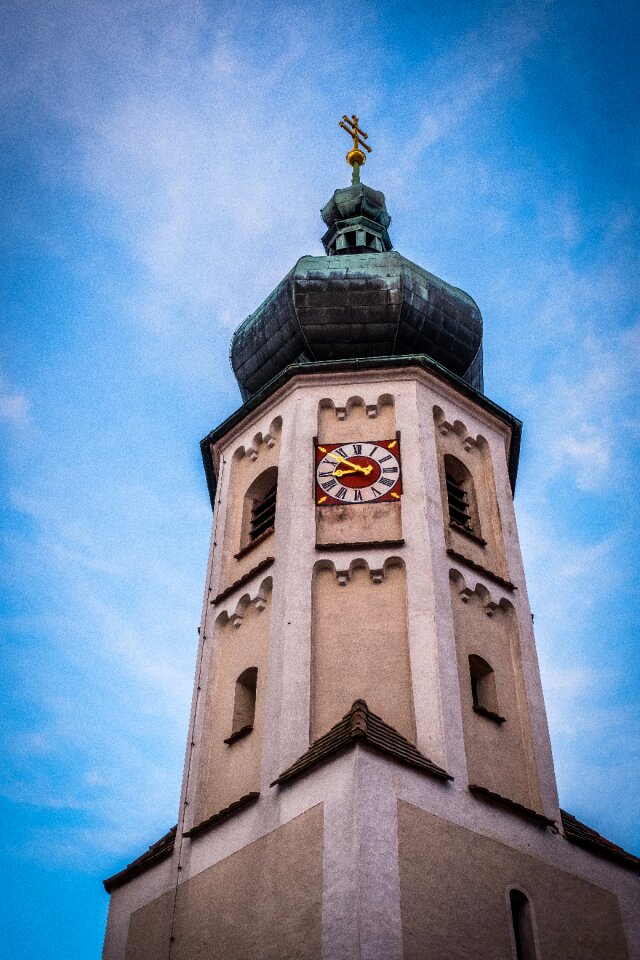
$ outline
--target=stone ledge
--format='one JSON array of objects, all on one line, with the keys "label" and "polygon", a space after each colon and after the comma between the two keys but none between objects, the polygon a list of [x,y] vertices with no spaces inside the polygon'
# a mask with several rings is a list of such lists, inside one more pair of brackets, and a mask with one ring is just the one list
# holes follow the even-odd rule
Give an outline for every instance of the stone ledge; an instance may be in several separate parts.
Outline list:
[{"label": "stone ledge", "polygon": [[145,853],[130,863],[121,871],[103,881],[103,885],[108,893],[138,876],[167,858],[173,853],[177,827],[173,826],[171,830],[150,847]]},{"label": "stone ledge", "polygon": [[248,571],[248,572],[239,578],[217,595],[214,599],[209,602],[213,605],[216,605],[229,596],[236,590],[251,580],[254,576],[270,567],[274,561],[274,557],[267,557]]},{"label": "stone ledge", "polygon": [[506,580],[482,565],[461,554],[453,548],[447,548],[447,555],[461,563],[466,565],[477,572],[480,573],[501,586],[510,591],[514,591],[518,588],[510,581]]},{"label": "stone ledge", "polygon": [[228,745],[231,745],[237,741],[249,735],[253,731],[254,727],[252,723],[246,725],[234,732],[227,738],[225,738],[223,742]]},{"label": "stone ledge", "polygon": [[483,547],[487,545],[487,541],[482,537],[453,520],[450,520],[449,527],[459,532],[471,540],[477,543]]},{"label": "stone ledge", "polygon": [[541,827],[552,827],[557,833],[557,827],[555,821],[538,812],[519,803],[492,791],[487,788],[474,784],[469,784],[468,788],[473,794],[479,798],[503,807]]},{"label": "stone ledge", "polygon": [[579,845],[593,853],[614,861],[619,864],[632,869],[636,872],[640,871],[640,858],[607,839],[566,811],[561,809],[561,821],[565,837],[569,842]]},{"label": "stone ledge", "polygon": [[210,817],[191,828],[190,830],[183,832],[183,837],[193,838],[198,836],[216,826],[223,821],[227,819],[244,807],[258,799],[260,792],[250,792],[240,798]]},{"label": "stone ledge", "polygon": [[272,534],[273,534],[275,527],[271,526],[264,531],[262,533],[234,555],[234,559],[239,560],[249,553]]},{"label": "stone ledge", "polygon": [[347,542],[341,543],[336,542],[324,543],[315,543],[316,550],[325,550],[334,551],[343,549],[347,550],[351,549],[382,548],[399,547],[405,545],[405,541],[402,537],[398,539],[376,540]]},{"label": "stone ledge", "polygon": [[473,704],[473,711],[477,714],[495,722],[499,724],[506,722],[506,718],[493,711],[479,705]]}]

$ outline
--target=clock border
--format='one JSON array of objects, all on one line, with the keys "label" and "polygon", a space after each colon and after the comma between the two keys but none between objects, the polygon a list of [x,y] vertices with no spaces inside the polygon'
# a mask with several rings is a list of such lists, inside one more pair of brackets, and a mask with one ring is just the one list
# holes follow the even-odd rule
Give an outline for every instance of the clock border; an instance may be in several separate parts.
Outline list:
[{"label": "clock border", "polygon": [[[340,441],[336,443],[321,443],[314,438],[314,498],[316,507],[339,506],[373,506],[380,503],[399,503],[402,497],[402,465],[400,445],[400,437],[397,433],[395,438],[383,440],[375,440],[371,439],[350,441]],[[317,469],[319,464],[329,452],[345,445],[354,443],[373,444],[390,449],[388,445],[393,443],[398,446],[391,450],[399,465],[399,477],[392,490],[373,501],[354,502],[344,501],[333,497],[320,487],[317,480]],[[322,503],[318,502],[321,497],[325,497],[326,501]],[[321,445],[326,452],[322,453],[320,449]]]}]

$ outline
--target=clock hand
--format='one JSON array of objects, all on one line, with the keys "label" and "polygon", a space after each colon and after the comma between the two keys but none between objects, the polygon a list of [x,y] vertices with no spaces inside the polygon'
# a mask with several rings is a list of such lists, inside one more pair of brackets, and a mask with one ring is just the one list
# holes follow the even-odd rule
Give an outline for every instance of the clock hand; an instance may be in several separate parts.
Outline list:
[{"label": "clock hand", "polygon": [[355,471],[361,472],[367,475],[371,472],[372,466],[363,467],[352,462],[344,458],[330,452],[326,455],[336,461],[336,462],[343,463],[350,467]]},{"label": "clock hand", "polygon": [[339,463],[343,463],[357,471],[365,470],[363,468],[342,457],[331,452],[326,455]]},{"label": "clock hand", "polygon": [[346,470],[336,469],[332,475],[338,477],[342,477],[342,476],[356,473],[357,471],[352,469],[350,470]]}]

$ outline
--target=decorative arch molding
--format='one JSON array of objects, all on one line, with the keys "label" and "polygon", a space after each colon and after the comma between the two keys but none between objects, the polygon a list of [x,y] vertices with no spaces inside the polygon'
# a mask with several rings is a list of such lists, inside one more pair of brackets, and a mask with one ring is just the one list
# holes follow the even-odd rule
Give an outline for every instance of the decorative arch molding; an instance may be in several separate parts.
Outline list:
[{"label": "decorative arch molding", "polygon": [[350,557],[321,558],[314,564],[312,590],[310,741],[315,741],[343,718],[348,705],[358,698],[366,700],[372,711],[401,733],[410,742],[415,743],[415,724],[408,628],[406,567],[400,556],[380,554],[367,560],[356,552]]},{"label": "decorative arch molding", "polygon": [[337,420],[342,421],[348,419],[349,415],[357,409],[363,410],[368,418],[373,419],[377,418],[385,406],[393,408],[395,404],[393,396],[387,392],[378,396],[377,400],[373,403],[367,403],[363,397],[358,395],[349,396],[343,405],[337,404],[332,398],[324,398],[320,401],[319,406],[321,410],[333,410]]},{"label": "decorative arch molding", "polygon": [[367,570],[373,583],[378,584],[384,581],[390,568],[395,567],[405,568],[404,559],[398,556],[392,556],[385,559],[381,567],[372,567],[366,559],[361,557],[354,558],[346,568],[340,568],[332,561],[328,559],[319,560],[314,566],[314,572],[322,570],[329,570],[333,572],[340,586],[346,586],[352,578],[354,571],[359,568]]},{"label": "decorative arch molding", "polygon": [[443,436],[455,435],[459,440],[464,450],[468,453],[477,448],[481,452],[489,452],[489,445],[487,439],[481,434],[477,434],[474,438],[464,423],[460,420],[456,419],[452,422],[446,418],[444,411],[437,405],[433,407],[434,418],[438,432]]},{"label": "decorative arch molding", "polygon": [[235,449],[232,455],[233,460],[239,460],[246,457],[252,461],[257,460],[263,445],[270,449],[274,447],[281,434],[283,421],[281,416],[277,416],[271,422],[266,430],[262,431],[257,431],[251,440],[248,445],[242,444]]},{"label": "decorative arch molding", "polygon": [[230,621],[235,628],[240,628],[249,607],[254,607],[258,612],[262,612],[266,607],[272,590],[273,582],[271,575],[263,579],[255,592],[246,592],[239,598],[234,606],[230,605],[218,613],[215,622],[217,626],[224,626]]},{"label": "decorative arch molding", "polygon": [[509,571],[504,539],[503,522],[494,473],[494,453],[486,436],[472,433],[467,424],[460,419],[446,415],[442,407],[434,405],[433,412],[447,547],[462,555],[476,570],[488,572],[496,582],[510,583]]},{"label": "decorative arch molding", "polygon": [[526,687],[518,618],[515,608],[511,602],[475,579],[472,573],[464,575],[457,569],[449,569],[449,579],[464,742],[469,784],[484,797],[503,798],[528,810],[541,811],[541,799],[535,746],[530,713],[532,702]]},{"label": "decorative arch molding", "polygon": [[474,587],[469,586],[461,572],[456,568],[451,568],[449,572],[450,579],[461,602],[466,603],[475,595],[488,617],[493,617],[497,611],[504,613],[515,613],[514,608],[511,602],[505,598],[501,598],[496,602],[487,588],[481,582],[476,582]]}]

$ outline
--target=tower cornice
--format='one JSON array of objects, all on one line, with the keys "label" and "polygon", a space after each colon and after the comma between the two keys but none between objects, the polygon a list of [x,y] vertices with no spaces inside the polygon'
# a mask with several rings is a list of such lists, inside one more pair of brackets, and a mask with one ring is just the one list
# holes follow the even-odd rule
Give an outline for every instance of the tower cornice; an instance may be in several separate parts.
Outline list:
[{"label": "tower cornice", "polygon": [[299,378],[309,379],[312,375],[324,375],[334,373],[357,373],[371,371],[387,371],[411,368],[428,372],[491,415],[508,427],[510,436],[508,455],[509,476],[512,492],[515,492],[518,468],[522,428],[522,421],[491,400],[464,380],[425,354],[373,358],[337,360],[290,364],[220,424],[204,437],[200,444],[212,509],[214,505],[217,480],[216,470],[212,455],[212,446],[220,441],[251,414],[286,386]]}]

